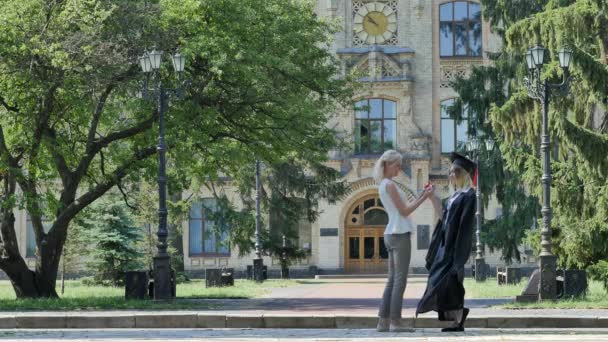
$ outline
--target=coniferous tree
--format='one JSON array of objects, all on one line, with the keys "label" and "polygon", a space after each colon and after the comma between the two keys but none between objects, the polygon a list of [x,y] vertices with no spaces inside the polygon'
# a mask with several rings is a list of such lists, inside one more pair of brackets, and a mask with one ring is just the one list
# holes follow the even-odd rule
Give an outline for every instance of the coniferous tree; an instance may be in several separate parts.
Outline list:
[{"label": "coniferous tree", "polygon": [[[282,269],[285,269],[295,261],[307,257],[310,253],[310,248],[304,248],[300,240],[300,222],[315,222],[319,214],[319,201],[334,203],[347,191],[347,184],[341,180],[341,173],[317,161],[309,161],[288,159],[282,162],[270,165],[262,171],[261,209],[263,214],[263,222],[260,236],[262,253],[279,259]],[[240,255],[245,255],[253,251],[255,246],[254,236],[255,230],[255,171],[253,167],[245,167],[235,178],[244,207],[242,211],[236,211],[225,195],[219,195],[217,210],[211,213],[216,229],[229,231],[229,243],[239,248]]]},{"label": "coniferous tree", "polygon": [[83,226],[87,228],[89,242],[92,246],[89,260],[87,265],[94,275],[94,282],[101,284],[109,284],[116,286],[124,284],[126,272],[141,268],[141,254],[136,247],[136,242],[142,239],[140,227],[135,224],[129,209],[121,198],[110,195],[98,201],[91,207],[87,217],[83,219]]},{"label": "coniferous tree", "polygon": [[[522,82],[527,73],[524,57],[527,48],[539,43],[549,50],[548,63],[543,70],[542,78],[555,83],[561,79],[562,71],[558,64],[557,51],[565,45],[575,52],[569,71],[573,76],[570,96],[552,96],[549,115],[552,144],[552,169],[553,249],[561,266],[583,268],[597,264],[600,269],[608,255],[608,246],[604,243],[608,238],[608,188],[606,180],[608,173],[608,117],[605,113],[608,108],[608,73],[606,54],[608,50],[608,5],[602,0],[560,1],[482,1],[485,18],[491,22],[493,28],[504,40],[504,44],[493,60],[494,66],[474,69],[471,79],[458,81],[455,87],[464,100],[475,103],[475,96],[479,99],[488,98],[486,102],[480,101],[483,112],[488,113],[493,133],[499,140],[505,171],[521,181],[528,194],[541,198],[541,157],[539,149],[541,117],[540,106],[528,96]],[[518,208],[527,201],[518,200],[516,190],[513,204]],[[529,237],[531,241],[540,241],[537,231]]]}]

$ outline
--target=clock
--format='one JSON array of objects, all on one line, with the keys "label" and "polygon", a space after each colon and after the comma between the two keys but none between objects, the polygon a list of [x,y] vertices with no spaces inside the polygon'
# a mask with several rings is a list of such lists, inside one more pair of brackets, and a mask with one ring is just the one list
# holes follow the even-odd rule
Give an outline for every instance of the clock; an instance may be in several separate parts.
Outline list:
[{"label": "clock", "polygon": [[396,35],[397,31],[397,13],[387,3],[375,2],[362,3],[354,12],[354,33],[356,40],[363,44],[382,44],[386,43]]}]

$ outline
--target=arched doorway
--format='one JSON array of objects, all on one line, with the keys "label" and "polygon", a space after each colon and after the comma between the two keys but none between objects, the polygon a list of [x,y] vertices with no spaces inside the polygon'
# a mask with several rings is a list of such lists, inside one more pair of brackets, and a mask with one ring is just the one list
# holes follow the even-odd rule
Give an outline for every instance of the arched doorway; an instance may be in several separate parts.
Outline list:
[{"label": "arched doorway", "polygon": [[383,234],[388,220],[388,216],[377,194],[377,193],[362,197],[351,206],[346,217],[345,228],[345,272],[350,273],[386,273],[388,269],[388,254],[384,242]]}]

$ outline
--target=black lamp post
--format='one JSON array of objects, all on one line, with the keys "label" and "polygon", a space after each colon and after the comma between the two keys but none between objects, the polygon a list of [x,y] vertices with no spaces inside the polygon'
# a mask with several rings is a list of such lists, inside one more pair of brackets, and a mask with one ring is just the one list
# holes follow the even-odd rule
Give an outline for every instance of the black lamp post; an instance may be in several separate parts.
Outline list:
[{"label": "black lamp post", "polygon": [[[475,231],[476,239],[475,277],[476,281],[485,281],[487,276],[486,271],[486,267],[483,248],[481,241],[481,229],[483,218],[482,194],[481,193],[481,173],[480,160],[481,150],[482,146],[478,138],[473,138],[466,143],[466,149],[469,155],[474,159],[477,166],[476,204],[476,233]],[[487,152],[493,151],[494,145],[494,141],[491,139],[485,140]]]},{"label": "black lamp post", "polygon": [[[161,300],[173,298],[175,294],[173,290],[174,284],[171,278],[172,274],[170,262],[170,258],[167,252],[167,239],[168,233],[167,226],[166,189],[167,180],[166,177],[166,151],[165,136],[164,115],[169,98],[172,94],[181,98],[181,75],[184,70],[185,64],[185,58],[179,52],[171,57],[172,62],[178,81],[178,87],[174,89],[165,88],[161,79],[160,70],[163,51],[151,50],[153,51],[147,52],[139,59],[142,70],[147,76],[146,80],[142,89],[142,93],[143,97],[150,100],[155,99],[159,115],[159,135],[157,148],[159,156],[158,184],[159,188],[159,217],[157,253],[154,259],[154,268],[153,272],[154,280],[154,299]],[[148,82],[150,75],[153,83],[152,89],[148,88]],[[152,96],[149,91],[153,92]]]},{"label": "black lamp post", "polygon": [[539,45],[526,51],[526,61],[530,76],[523,79],[528,92],[528,96],[540,102],[542,109],[542,118],[541,151],[543,155],[543,173],[542,177],[543,195],[543,204],[541,212],[543,219],[541,234],[541,250],[539,258],[540,277],[539,300],[556,299],[556,256],[552,254],[551,229],[552,210],[550,203],[551,171],[550,166],[550,137],[548,129],[548,116],[550,97],[552,93],[567,95],[569,91],[570,78],[568,70],[572,57],[572,51],[563,47],[558,53],[559,62],[563,72],[562,83],[552,84],[541,78],[542,68],[545,62],[546,49]]},{"label": "black lamp post", "polygon": [[253,261],[253,277],[255,281],[260,282],[264,281],[263,272],[263,262],[261,250],[260,234],[261,226],[261,214],[260,210],[261,200],[261,186],[260,165],[260,161],[256,159],[255,170],[256,168],[256,206],[255,239],[255,251],[256,257]]}]

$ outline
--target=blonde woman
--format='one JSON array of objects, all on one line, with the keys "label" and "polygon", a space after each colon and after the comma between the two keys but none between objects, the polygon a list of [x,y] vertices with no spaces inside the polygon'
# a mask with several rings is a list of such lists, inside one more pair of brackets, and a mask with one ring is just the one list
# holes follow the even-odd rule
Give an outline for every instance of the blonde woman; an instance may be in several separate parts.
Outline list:
[{"label": "blonde woman", "polygon": [[449,181],[455,191],[447,201],[446,209],[442,210],[440,200],[434,196],[430,198],[435,209],[436,217],[441,217],[436,226],[426,259],[426,267],[429,271],[429,276],[426,291],[417,308],[416,314],[432,311],[438,312],[438,319],[442,321],[453,321],[453,326],[441,330],[445,332],[464,331],[464,324],[470,309],[464,307],[464,298],[465,290],[463,286],[464,274],[464,266],[470,254],[476,203],[476,198],[472,178],[475,174],[476,164],[458,153],[452,153],[451,158],[452,163],[449,173]]},{"label": "blonde woman", "polygon": [[401,170],[402,156],[398,151],[388,150],[379,158],[374,167],[373,176],[379,187],[379,196],[387,212],[389,220],[384,233],[384,240],[388,255],[389,274],[379,310],[378,331],[389,331],[396,332],[413,330],[402,325],[401,316],[403,297],[406,285],[411,254],[411,243],[410,236],[412,229],[412,224],[409,217],[435,190],[430,186],[413,203],[407,203],[404,192],[396,185],[392,178],[398,175]]}]

